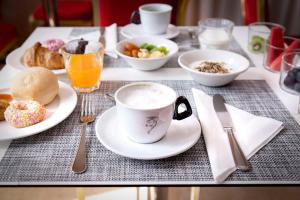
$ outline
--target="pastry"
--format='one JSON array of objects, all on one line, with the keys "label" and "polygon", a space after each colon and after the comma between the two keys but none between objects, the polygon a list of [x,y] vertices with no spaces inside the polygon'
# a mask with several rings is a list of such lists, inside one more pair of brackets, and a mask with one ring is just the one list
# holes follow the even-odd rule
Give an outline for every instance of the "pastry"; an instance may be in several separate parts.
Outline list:
[{"label": "pastry", "polygon": [[64,46],[64,42],[62,40],[58,39],[48,39],[50,40],[46,40],[43,44],[43,46],[50,50],[50,51],[57,52],[58,52],[60,48]]},{"label": "pastry", "polygon": [[17,128],[22,128],[30,126],[38,123],[44,120],[44,119],[46,115],[46,111],[45,107],[40,104],[39,102],[31,100],[27,101],[19,101],[11,103],[8,107],[4,113],[5,120],[11,124],[13,126]]},{"label": "pastry", "polygon": [[18,100],[33,100],[37,101],[43,105],[46,105],[53,101],[58,93],[59,87],[57,78],[53,72],[45,68],[39,67],[34,67],[36,68],[31,68],[16,75],[12,82],[11,88],[11,92],[14,98]]},{"label": "pastry", "polygon": [[64,61],[62,56],[60,53],[52,51],[47,48],[43,47],[42,46],[40,42],[37,42],[30,48],[26,50],[23,56],[22,61],[26,66],[31,67],[41,66],[51,70],[62,69],[64,69]]},{"label": "pastry", "polygon": [[0,94],[0,121],[3,121],[4,119],[4,113],[6,109],[9,105],[9,103],[12,99],[12,96],[8,94]]}]

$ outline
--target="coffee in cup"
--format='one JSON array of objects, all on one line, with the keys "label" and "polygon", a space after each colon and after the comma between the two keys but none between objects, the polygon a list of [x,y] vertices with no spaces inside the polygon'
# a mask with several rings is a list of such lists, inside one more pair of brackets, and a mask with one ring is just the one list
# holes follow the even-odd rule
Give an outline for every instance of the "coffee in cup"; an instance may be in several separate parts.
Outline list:
[{"label": "coffee in cup", "polygon": [[[148,82],[142,82],[125,85],[116,91],[115,95],[117,110],[118,123],[120,130],[132,140],[138,143],[152,143],[158,141],[166,134],[171,123],[172,119],[181,120],[189,117],[192,113],[191,107],[187,99],[183,96],[177,97],[176,92],[169,87],[161,84]],[[178,111],[178,105],[185,104],[186,110],[180,114]]]}]

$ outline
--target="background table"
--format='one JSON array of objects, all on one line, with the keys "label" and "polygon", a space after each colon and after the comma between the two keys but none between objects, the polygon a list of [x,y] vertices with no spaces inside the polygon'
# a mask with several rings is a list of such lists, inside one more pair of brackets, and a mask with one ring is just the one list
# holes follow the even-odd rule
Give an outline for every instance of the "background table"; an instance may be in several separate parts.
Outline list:
[{"label": "background table", "polygon": [[[256,66],[251,68],[245,73],[238,77],[238,79],[256,80],[265,79],[274,92],[287,108],[299,124],[300,122],[300,116],[297,112],[298,97],[287,93],[283,91],[279,88],[279,74],[272,73],[266,70],[262,66],[262,55],[251,54],[247,49],[247,41],[248,31],[247,27],[235,27],[233,33],[234,36],[241,46],[248,54]],[[104,68],[101,79],[104,80],[127,80],[131,81],[144,80],[191,80],[191,78],[182,68],[163,68],[156,71],[146,72],[140,71],[130,68]],[[64,28],[37,28],[24,43],[21,47],[29,47],[37,41],[43,41],[54,37],[58,37],[62,39],[67,39],[72,29],[71,27],[66,27]],[[6,65],[0,72],[0,88],[9,87],[10,81],[17,71],[11,67]],[[0,161],[5,153],[11,141],[0,142]],[[68,82],[66,75],[59,75],[60,80]]]}]

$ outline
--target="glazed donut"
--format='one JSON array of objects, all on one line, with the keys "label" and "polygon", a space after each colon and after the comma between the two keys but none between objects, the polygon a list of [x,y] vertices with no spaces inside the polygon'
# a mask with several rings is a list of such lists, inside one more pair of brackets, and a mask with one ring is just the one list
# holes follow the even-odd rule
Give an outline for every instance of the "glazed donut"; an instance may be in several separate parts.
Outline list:
[{"label": "glazed donut", "polygon": [[45,107],[36,101],[30,100],[27,101],[19,101],[10,103],[10,104],[7,108],[4,113],[5,120],[7,121],[13,126],[17,128],[21,128],[30,126],[40,122],[45,119],[46,111]]}]

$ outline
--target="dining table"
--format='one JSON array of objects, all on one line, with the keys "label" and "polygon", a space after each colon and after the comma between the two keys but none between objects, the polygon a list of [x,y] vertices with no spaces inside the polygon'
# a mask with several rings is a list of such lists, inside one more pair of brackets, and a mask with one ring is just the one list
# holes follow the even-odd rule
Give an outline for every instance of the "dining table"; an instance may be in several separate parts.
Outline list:
[{"label": "dining table", "polygon": [[[71,165],[75,155],[80,136],[80,125],[77,119],[81,108],[78,104],[73,113],[60,124],[48,130],[29,137],[13,140],[0,141],[0,185],[7,185],[86,185],[121,185],[128,184],[132,185],[175,184],[215,184],[212,174],[203,136],[203,133],[195,146],[183,153],[169,158],[156,160],[140,160],[123,157],[108,150],[100,143],[95,135],[94,123],[91,124],[89,133],[87,137],[87,147],[88,167],[86,172],[81,174],[74,174],[71,170]],[[234,82],[226,86],[213,88],[200,85],[194,81],[188,73],[178,65],[177,60],[179,54],[187,50],[183,49],[162,68],[152,71],[140,71],[127,66],[121,58],[112,58],[105,56],[100,88],[95,93],[93,100],[99,115],[114,104],[105,98],[102,94],[113,92],[122,85],[137,81],[149,81],[158,82],[168,85],[188,98],[191,103],[195,115],[197,115],[191,91],[192,87],[200,89],[211,95],[217,93],[229,97],[229,103],[258,115],[263,115],[277,119],[284,123],[285,129],[248,160],[252,163],[252,170],[247,172],[235,171],[225,180],[224,184],[300,184],[300,115],[298,111],[299,96],[292,95],[282,90],[279,84],[280,73],[270,72],[263,67],[263,54],[254,54],[248,50],[248,26],[235,26],[233,30],[233,38],[237,46],[236,51],[250,60],[250,66],[248,70],[237,77]],[[74,29],[95,29],[95,27],[80,28],[76,27],[37,27],[20,47],[28,48],[38,41],[43,41],[53,38],[59,38],[65,41],[69,40]],[[9,88],[13,78],[19,71],[15,68],[6,64],[0,72],[0,88]],[[179,26],[180,32],[178,37],[173,39],[179,46],[185,43],[181,40],[183,36],[189,37],[188,30],[197,29],[197,26]],[[66,74],[58,74],[58,79],[70,85]],[[256,101],[250,105],[249,101],[250,97]]]}]

